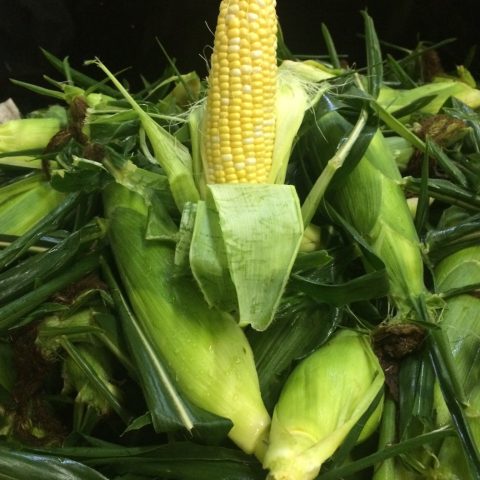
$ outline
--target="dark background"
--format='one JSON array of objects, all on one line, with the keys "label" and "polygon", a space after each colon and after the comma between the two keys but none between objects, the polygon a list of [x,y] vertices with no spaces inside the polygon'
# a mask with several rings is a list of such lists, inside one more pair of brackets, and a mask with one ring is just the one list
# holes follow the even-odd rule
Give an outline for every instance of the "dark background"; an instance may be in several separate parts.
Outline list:
[{"label": "dark background", "polygon": [[[195,69],[204,77],[206,70],[204,56],[209,57],[209,50],[204,46],[212,44],[213,38],[208,26],[213,30],[220,0],[0,0],[0,102],[11,95],[24,112],[38,105],[39,99],[32,94],[10,84],[9,77],[35,83],[42,82],[41,75],[45,73],[56,76],[37,50],[40,45],[60,57],[69,55],[72,66],[81,67],[83,60],[98,56],[113,70],[132,67],[124,76],[135,86],[141,73],[151,80],[159,76],[167,63],[156,42],[156,36],[171,56],[176,58],[180,72]],[[374,20],[380,39],[413,49],[419,39],[434,42],[456,37],[457,41],[441,49],[440,56],[447,70],[463,63],[471,47],[480,43],[479,12],[479,0],[454,1],[446,0],[333,0],[277,0],[277,10],[287,44],[294,53],[326,54],[319,25],[323,22],[329,27],[340,54],[348,54],[348,62],[364,66],[363,23],[360,10],[367,8]],[[480,53],[475,56],[471,69],[480,78]],[[95,67],[89,67],[88,72],[95,75]]]}]

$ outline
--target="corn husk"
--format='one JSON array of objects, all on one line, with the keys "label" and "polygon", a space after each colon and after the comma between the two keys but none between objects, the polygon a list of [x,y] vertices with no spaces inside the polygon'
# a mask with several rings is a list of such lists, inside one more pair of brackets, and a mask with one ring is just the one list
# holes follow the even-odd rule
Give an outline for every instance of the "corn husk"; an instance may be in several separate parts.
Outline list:
[{"label": "corn husk", "polygon": [[[371,404],[383,385],[384,377],[382,370],[366,338],[352,331],[342,331],[321,348],[301,362],[292,373],[286,382],[274,411],[268,447],[264,461],[264,467],[270,470],[268,478],[274,480],[305,480],[314,479],[318,474],[323,463],[337,450],[352,428]],[[361,437],[365,438],[374,431],[378,424],[381,412],[380,407],[367,423]]]},{"label": "corn husk", "polygon": [[[424,294],[426,290],[423,281],[423,263],[418,236],[403,192],[400,186],[401,177],[393,155],[381,132],[376,131],[365,152],[353,169],[332,185],[326,196],[328,200],[344,221],[354,229],[373,252],[384,263],[390,282],[390,297],[404,319],[410,315],[416,298]],[[315,159],[321,168],[334,156],[338,145],[343,141],[352,126],[336,111],[331,111],[316,118],[311,130],[302,137],[300,153]]]},{"label": "corn husk", "polygon": [[[480,367],[478,363],[478,358],[480,354],[480,298],[475,294],[464,293],[448,299],[442,315],[440,324],[448,337],[458,376],[461,382],[468,404],[466,411],[467,418],[476,446],[480,449]],[[442,260],[435,269],[437,291],[443,292],[480,283],[480,247],[472,246],[458,251]],[[469,470],[465,456],[457,438],[452,437],[445,440],[438,453],[438,462],[431,474],[433,478],[441,480],[445,479],[458,480],[470,477]],[[439,427],[451,424],[450,415],[437,385],[435,399],[435,407],[437,414],[436,422]]]},{"label": "corn husk", "polygon": [[210,309],[192,278],[175,277],[174,248],[170,243],[145,239],[148,209],[142,197],[118,185],[112,185],[106,190],[104,198],[109,225],[109,235],[113,252],[128,296],[143,332],[151,342],[159,361],[163,363],[182,392],[190,402],[204,410],[229,419],[234,423],[229,435],[244,451],[261,456],[264,438],[270,419],[261,399],[257,375],[251,349],[241,329],[232,317],[215,309]]},{"label": "corn husk", "polygon": [[449,97],[454,97],[461,101],[473,109],[480,107],[480,90],[477,89],[460,80],[443,77],[439,77],[432,82],[409,90],[403,90],[393,89],[385,86],[380,89],[380,93],[378,99],[378,103],[392,113],[405,107],[425,97],[432,96],[433,100],[420,109],[421,113],[432,114],[437,113]]},{"label": "corn husk", "polygon": [[199,198],[199,193],[194,181],[192,166],[192,159],[189,150],[169,132],[158,123],[146,112],[141,107],[115,77],[101,62],[97,62],[99,66],[107,75],[119,91],[128,102],[138,117],[145,132],[151,144],[155,159],[162,168],[168,178],[171,191],[178,209],[181,213],[186,202],[196,202]]},{"label": "corn husk", "polygon": [[0,188],[0,234],[13,235],[21,235],[25,233],[46,215],[59,205],[66,196],[62,193],[54,190],[44,178],[42,174],[34,174],[16,180]]},{"label": "corn husk", "polygon": [[[275,139],[271,171],[266,185],[205,185],[201,187],[205,201],[199,203],[190,252],[190,263],[194,275],[209,304],[237,314],[241,326],[249,325],[258,330],[265,330],[272,321],[286,284],[303,235],[303,225],[298,197],[294,188],[283,184],[290,155],[306,111],[318,101],[327,86],[323,81],[333,76],[314,63],[285,61],[278,69]],[[206,164],[202,138],[197,132],[203,114],[202,107],[197,107],[190,113],[190,124],[193,142],[194,164],[200,165],[198,157]]]},{"label": "corn husk", "polygon": [[51,139],[61,129],[61,121],[56,118],[31,118],[25,119],[12,120],[0,125],[0,153],[16,152],[25,150],[44,149],[48,144]]},{"label": "corn husk", "polygon": [[199,202],[190,251],[190,264],[194,275],[209,304],[227,311],[237,312],[240,325],[249,325],[258,330],[265,330],[272,321],[290,274],[303,234],[303,224],[298,197],[294,188],[287,185],[241,185],[207,185],[208,196],[206,202]]},{"label": "corn husk", "polygon": [[313,62],[296,62],[285,60],[280,66],[278,70],[276,109],[275,139],[271,171],[269,175],[269,183],[284,183],[288,164],[292,150],[295,144],[297,135],[306,111],[316,103],[328,87],[326,80],[330,79],[333,75],[325,71],[320,64]]}]

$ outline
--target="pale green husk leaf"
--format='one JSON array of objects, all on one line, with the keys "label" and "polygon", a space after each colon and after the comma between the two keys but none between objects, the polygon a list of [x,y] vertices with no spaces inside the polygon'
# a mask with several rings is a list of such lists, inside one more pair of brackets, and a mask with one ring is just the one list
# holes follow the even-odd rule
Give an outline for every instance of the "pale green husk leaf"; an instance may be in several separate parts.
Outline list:
[{"label": "pale green husk leaf", "polygon": [[283,292],[303,236],[303,225],[298,197],[293,186],[286,185],[226,184],[207,185],[207,197],[205,202],[199,203],[191,245],[190,260],[192,271],[208,303],[223,309],[237,311],[240,325],[249,325],[258,330],[265,330],[271,322]]}]

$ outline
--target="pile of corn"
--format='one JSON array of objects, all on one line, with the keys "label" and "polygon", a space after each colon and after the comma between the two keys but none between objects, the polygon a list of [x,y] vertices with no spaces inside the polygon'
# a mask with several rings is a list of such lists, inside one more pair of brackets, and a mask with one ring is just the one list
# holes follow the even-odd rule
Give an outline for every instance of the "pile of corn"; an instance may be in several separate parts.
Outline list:
[{"label": "pile of corn", "polygon": [[203,81],[193,72],[182,75],[175,70],[137,94],[129,91],[99,60],[92,61],[111,83],[97,82],[45,52],[48,61],[67,77],[52,90],[25,84],[30,89],[55,98],[58,104],[0,125],[0,478],[57,478],[129,480],[168,479],[262,479],[281,480],[342,479],[480,479],[479,335],[480,239],[480,91],[466,69],[426,82],[418,72],[424,44],[400,61],[383,60],[371,17],[365,14],[367,73],[341,66],[328,30],[323,29],[330,60],[299,60],[287,50],[277,27],[276,0],[221,0],[208,78]]}]

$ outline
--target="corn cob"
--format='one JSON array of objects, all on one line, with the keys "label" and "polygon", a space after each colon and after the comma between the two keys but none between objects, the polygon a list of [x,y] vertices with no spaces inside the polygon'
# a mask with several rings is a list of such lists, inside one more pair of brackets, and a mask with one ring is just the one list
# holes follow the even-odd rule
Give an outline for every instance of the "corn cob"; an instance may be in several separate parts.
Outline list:
[{"label": "corn cob", "polygon": [[207,183],[266,183],[271,166],[275,132],[275,110],[277,78],[276,45],[277,22],[275,8],[276,0],[223,0],[220,6],[210,71],[204,135]]}]

